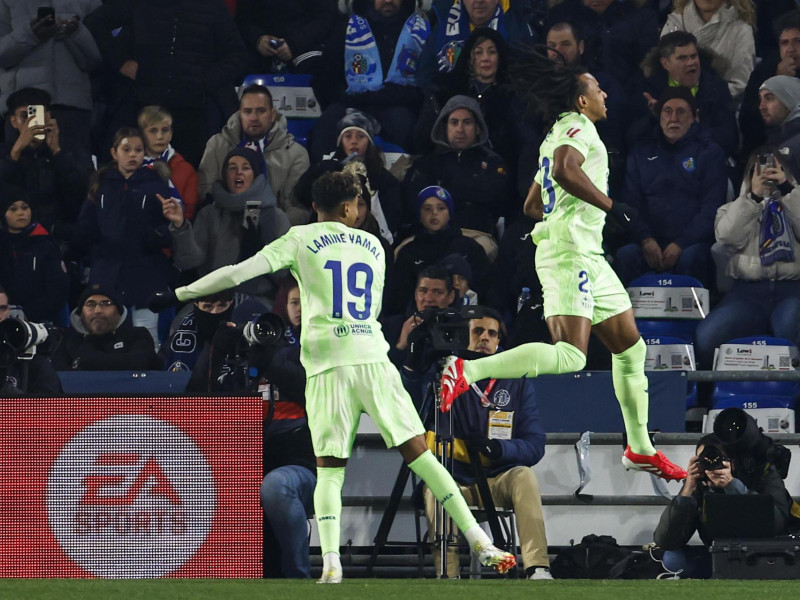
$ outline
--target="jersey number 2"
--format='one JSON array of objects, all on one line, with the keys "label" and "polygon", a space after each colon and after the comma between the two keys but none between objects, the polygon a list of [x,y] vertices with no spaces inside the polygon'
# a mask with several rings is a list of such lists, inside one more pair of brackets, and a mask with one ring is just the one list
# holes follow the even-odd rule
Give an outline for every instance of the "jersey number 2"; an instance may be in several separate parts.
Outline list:
[{"label": "jersey number 2", "polygon": [[[346,273],[348,293],[355,298],[364,298],[363,307],[359,308],[356,302],[347,302],[346,306],[349,314],[356,320],[366,320],[370,315],[372,299],[371,287],[373,280],[373,271],[369,265],[358,262],[349,266]],[[333,298],[332,318],[343,318],[343,277],[341,261],[330,260],[325,263],[324,268],[331,270]],[[363,285],[359,285],[359,279],[363,279]],[[359,274],[363,274],[363,278],[359,278]]]}]

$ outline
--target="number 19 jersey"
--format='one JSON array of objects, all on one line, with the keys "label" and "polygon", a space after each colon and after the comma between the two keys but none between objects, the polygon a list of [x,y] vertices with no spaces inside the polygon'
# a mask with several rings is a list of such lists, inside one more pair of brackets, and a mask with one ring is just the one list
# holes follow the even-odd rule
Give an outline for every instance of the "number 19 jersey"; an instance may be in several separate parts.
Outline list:
[{"label": "number 19 jersey", "polygon": [[592,254],[602,254],[602,232],[606,215],[604,211],[570,194],[552,179],[553,159],[556,149],[561,146],[571,146],[583,155],[584,161],[581,168],[596,187],[606,194],[608,187],[608,158],[606,148],[599,136],[593,122],[585,116],[576,112],[562,113],[545,138],[540,147],[540,164],[534,180],[541,185],[544,214],[542,223],[537,224],[533,231],[533,240],[537,245],[543,240],[549,240],[560,249]]},{"label": "number 19 jersey", "polygon": [[377,318],[381,308],[385,271],[385,255],[380,241],[373,235],[337,222],[320,222],[312,224],[292,227],[286,234],[263,248],[260,252],[269,262],[272,271],[288,267],[299,284],[301,307],[301,361],[308,377],[338,366],[383,362],[388,362],[388,346]]}]

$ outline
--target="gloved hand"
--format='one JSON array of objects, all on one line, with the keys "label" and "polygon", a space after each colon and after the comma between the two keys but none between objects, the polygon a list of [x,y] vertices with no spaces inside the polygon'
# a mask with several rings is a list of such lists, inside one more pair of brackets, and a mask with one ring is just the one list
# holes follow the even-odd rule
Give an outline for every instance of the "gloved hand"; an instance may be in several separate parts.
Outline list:
[{"label": "gloved hand", "polygon": [[467,446],[479,452],[491,460],[499,460],[502,456],[502,445],[499,440],[494,439],[490,439],[480,435],[470,435],[465,440]]},{"label": "gloved hand", "polygon": [[148,306],[149,310],[158,313],[166,309],[177,305],[179,301],[173,290],[169,288],[163,291],[158,291],[152,294],[148,300]]},{"label": "gloved hand", "polygon": [[610,209],[607,214],[618,226],[623,232],[630,230],[634,223],[638,218],[638,212],[630,206],[624,203],[614,201]]},{"label": "gloved hand", "polygon": [[227,325],[227,323],[221,323],[214,334],[213,341],[213,345],[217,351],[223,353],[227,356],[233,355],[236,349],[237,344],[241,342],[246,345],[243,339],[242,334],[240,329]]}]

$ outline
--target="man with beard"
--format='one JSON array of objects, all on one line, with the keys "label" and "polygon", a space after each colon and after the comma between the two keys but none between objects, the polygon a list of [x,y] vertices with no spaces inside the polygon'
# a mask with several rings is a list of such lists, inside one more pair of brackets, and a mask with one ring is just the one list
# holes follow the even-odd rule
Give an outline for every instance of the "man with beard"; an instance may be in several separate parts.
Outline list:
[{"label": "man with beard", "polygon": [[161,368],[161,363],[155,353],[152,337],[147,329],[142,327],[133,327],[125,323],[128,313],[112,290],[97,283],[88,287],[80,296],[77,307],[70,314],[70,328],[65,331],[63,341],[54,352],[51,360],[57,370],[103,371],[152,370]]}]

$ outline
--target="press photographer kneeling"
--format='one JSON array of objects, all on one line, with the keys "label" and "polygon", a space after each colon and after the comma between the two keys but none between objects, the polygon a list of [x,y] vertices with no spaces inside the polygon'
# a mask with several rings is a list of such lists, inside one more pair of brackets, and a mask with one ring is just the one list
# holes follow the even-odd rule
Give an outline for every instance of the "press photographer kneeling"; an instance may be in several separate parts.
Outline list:
[{"label": "press photographer kneeling", "polygon": [[[664,552],[664,566],[672,572],[680,572],[680,578],[709,578],[712,574],[712,559],[709,549],[714,539],[742,537],[752,537],[751,530],[767,532],[756,536],[786,535],[793,501],[784,484],[791,455],[788,449],[774,442],[759,430],[754,419],[740,409],[730,408],[721,412],[715,421],[714,432],[701,438],[687,466],[688,475],[679,494],[673,498],[663,513],[654,534],[654,541]],[[740,519],[732,518],[721,524],[726,532],[720,532],[720,516],[724,521],[726,503],[721,497],[768,495],[772,498],[772,511],[760,516],[750,514]],[[704,546],[686,546],[696,530]]]}]

